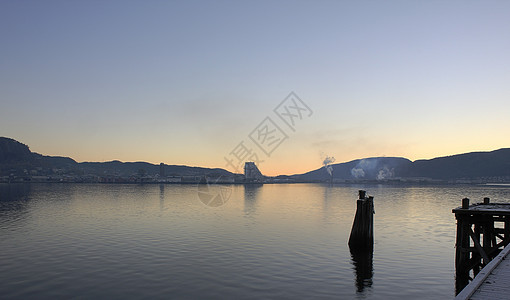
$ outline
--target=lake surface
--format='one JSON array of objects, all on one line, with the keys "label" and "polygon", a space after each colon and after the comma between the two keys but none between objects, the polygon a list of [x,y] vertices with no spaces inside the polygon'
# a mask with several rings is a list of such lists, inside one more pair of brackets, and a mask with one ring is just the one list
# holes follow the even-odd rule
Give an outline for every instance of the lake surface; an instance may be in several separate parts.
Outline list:
[{"label": "lake surface", "polygon": [[[2,299],[59,298],[98,298],[259,299],[263,298],[302,299],[318,298],[355,299],[440,299],[453,298],[455,294],[455,219],[451,209],[460,205],[462,198],[469,197],[473,203],[489,196],[492,202],[507,202],[510,198],[510,186],[417,186],[287,184],[222,186],[221,193],[227,188],[230,196],[223,206],[215,207],[205,205],[195,185],[13,184],[0,184],[0,293]],[[347,245],[355,210],[358,189],[364,189],[374,196],[375,210],[374,222],[375,240],[373,260],[369,257],[353,259]],[[211,195],[220,191],[219,187],[211,187]]]}]

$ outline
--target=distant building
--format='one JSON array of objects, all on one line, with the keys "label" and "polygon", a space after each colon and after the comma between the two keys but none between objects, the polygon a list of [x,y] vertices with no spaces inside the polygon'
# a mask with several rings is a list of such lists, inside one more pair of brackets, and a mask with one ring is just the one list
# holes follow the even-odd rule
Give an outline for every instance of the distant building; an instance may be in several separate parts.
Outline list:
[{"label": "distant building", "polygon": [[164,163],[160,163],[159,168],[159,174],[160,178],[165,177],[165,165]]},{"label": "distant building", "polygon": [[263,179],[263,175],[262,174],[255,164],[254,162],[245,162],[244,171],[244,173],[246,181],[259,181]]}]

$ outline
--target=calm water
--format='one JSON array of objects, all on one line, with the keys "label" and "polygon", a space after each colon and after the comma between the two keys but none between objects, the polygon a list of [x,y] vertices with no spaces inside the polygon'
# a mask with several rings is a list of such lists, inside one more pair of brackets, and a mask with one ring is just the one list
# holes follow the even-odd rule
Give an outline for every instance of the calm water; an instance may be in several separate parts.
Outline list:
[{"label": "calm water", "polygon": [[[363,186],[332,186],[313,184],[246,186],[232,186],[230,200],[220,207],[208,207],[201,202],[194,185],[116,185],[48,184],[14,185],[0,184],[0,294],[2,298],[108,298],[251,299],[271,298],[402,299],[428,299],[451,298],[455,295],[454,263],[455,219],[450,210],[458,205],[464,196],[478,201],[487,196],[494,202],[510,200],[510,187],[465,186],[427,187]],[[353,219],[358,189],[365,189],[375,197],[375,242],[372,266],[368,257],[353,261],[347,245]]]}]

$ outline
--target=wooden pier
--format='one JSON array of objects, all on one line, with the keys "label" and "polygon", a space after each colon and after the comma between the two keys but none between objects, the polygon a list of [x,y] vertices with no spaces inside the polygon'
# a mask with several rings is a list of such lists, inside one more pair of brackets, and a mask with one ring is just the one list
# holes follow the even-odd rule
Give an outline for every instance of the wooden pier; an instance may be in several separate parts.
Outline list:
[{"label": "wooden pier", "polygon": [[506,203],[502,204],[494,203],[490,203],[490,198],[484,198],[483,203],[469,205],[469,198],[462,199],[462,206],[452,210],[457,220],[456,257],[455,261],[456,273],[456,293],[459,294],[481,271],[485,267],[510,243],[510,204]]},{"label": "wooden pier", "polygon": [[504,299],[508,299],[510,295],[510,284],[509,286],[510,278],[510,246],[508,246],[484,268],[480,271],[473,281],[468,284],[455,298],[457,300],[466,300],[471,299],[475,300],[480,299],[489,299],[493,300]]}]

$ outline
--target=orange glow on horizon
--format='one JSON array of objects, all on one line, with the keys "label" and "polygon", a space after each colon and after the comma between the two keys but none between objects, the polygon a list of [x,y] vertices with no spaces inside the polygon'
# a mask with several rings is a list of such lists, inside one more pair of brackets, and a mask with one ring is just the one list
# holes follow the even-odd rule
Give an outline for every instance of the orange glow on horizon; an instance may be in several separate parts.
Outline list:
[{"label": "orange glow on horizon", "polygon": [[[183,148],[166,152],[169,147],[158,145],[144,145],[137,147],[130,145],[102,143],[102,151],[98,151],[97,147],[90,143],[85,145],[64,143],[44,144],[40,141],[18,140],[28,145],[32,151],[45,155],[70,157],[78,162],[102,162],[116,160],[124,162],[137,162],[141,161],[155,164],[164,163],[170,165],[183,165],[195,167],[220,168],[233,172],[235,171],[228,167],[222,155],[217,154],[227,151],[221,150],[206,152],[196,148],[189,151]],[[487,135],[484,139],[455,144],[453,143],[448,144],[435,136],[435,140],[440,144],[425,143],[426,142],[405,147],[391,153],[389,144],[383,144],[378,148],[376,143],[362,147],[340,151],[329,151],[327,154],[336,158],[334,164],[342,163],[369,157],[403,157],[411,160],[428,159],[471,152],[490,151],[508,147],[501,141],[495,142]],[[323,167],[321,155],[311,148],[297,147],[294,145],[277,152],[257,166],[264,175],[271,176],[301,174]],[[239,173],[243,173],[243,167],[239,166]],[[300,151],[292,151],[292,147],[296,147]]]}]

